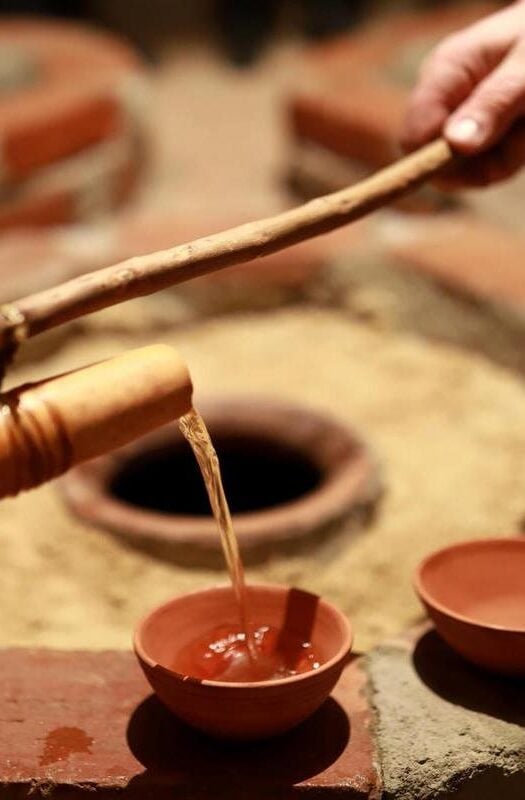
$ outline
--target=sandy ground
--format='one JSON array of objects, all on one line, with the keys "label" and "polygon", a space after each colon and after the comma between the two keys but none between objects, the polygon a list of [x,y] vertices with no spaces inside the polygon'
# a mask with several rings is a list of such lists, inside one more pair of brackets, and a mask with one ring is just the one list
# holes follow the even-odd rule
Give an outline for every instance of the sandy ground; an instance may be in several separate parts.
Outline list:
[{"label": "sandy ground", "polygon": [[[301,555],[276,560],[248,571],[250,578],[293,583],[317,591],[337,602],[355,621],[358,647],[367,647],[415,620],[421,612],[411,587],[411,570],[426,552],[455,539],[517,533],[525,512],[525,388],[521,373],[506,366],[515,342],[525,331],[481,309],[462,304],[425,283],[409,279],[377,264],[373,270],[344,265],[344,277],[352,276],[351,287],[335,309],[308,304],[271,311],[214,318],[162,336],[162,340],[175,343],[190,364],[198,397],[228,393],[265,393],[330,411],[362,430],[380,457],[386,490],[376,522],[358,536],[351,529]],[[150,558],[68,518],[52,485],[0,505],[0,536],[4,564],[0,627],[2,644],[42,644],[66,647],[126,647],[136,619],[153,605],[175,593],[214,582],[223,577],[212,571],[182,569]],[[88,339],[75,335],[62,350],[37,369],[31,364],[18,371],[21,379],[109,355],[159,336],[108,336],[99,330]],[[334,273],[340,288],[343,264]]]},{"label": "sandy ground", "polygon": [[[46,343],[31,345],[32,360],[22,360],[9,377],[12,384],[76,366],[152,341],[174,342],[188,361],[199,397],[228,393],[265,393],[329,411],[359,428],[375,449],[383,469],[385,495],[375,522],[358,536],[350,529],[302,554],[273,561],[248,571],[249,578],[293,583],[318,592],[337,602],[355,622],[357,648],[364,649],[415,620],[422,613],[410,585],[413,568],[424,553],[456,539],[517,533],[525,513],[525,391],[522,355],[525,325],[489,309],[463,302],[422,281],[391,270],[382,257],[369,252],[345,256],[308,290],[304,302],[254,312],[240,311],[154,331],[154,314],[183,321],[180,294],[169,292],[155,300],[139,301],[91,319]],[[171,595],[222,579],[218,572],[182,569],[126,547],[104,533],[84,527],[67,515],[52,485],[0,504],[0,543],[3,567],[0,606],[0,644],[103,648],[129,646],[131,630],[141,614]],[[279,112],[279,97],[294,68],[294,46],[264,61],[251,76],[235,73],[197,50],[190,55],[172,54],[161,69],[152,96],[150,121],[154,145],[153,177],[137,203],[155,207],[171,206],[193,211],[228,206],[258,215],[288,202],[275,179],[287,153]]]}]

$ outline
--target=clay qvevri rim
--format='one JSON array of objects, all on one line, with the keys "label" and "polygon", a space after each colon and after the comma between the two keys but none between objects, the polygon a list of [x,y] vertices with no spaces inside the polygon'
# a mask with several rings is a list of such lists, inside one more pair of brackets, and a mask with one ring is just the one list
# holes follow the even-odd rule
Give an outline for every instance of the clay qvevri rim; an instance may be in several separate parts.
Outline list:
[{"label": "clay qvevri rim", "polygon": [[[425,557],[418,567],[414,577],[415,588],[423,601],[434,607],[439,611],[452,617],[459,621],[483,628],[503,631],[512,633],[525,634],[525,605],[524,609],[524,621],[522,626],[516,627],[486,622],[467,614],[460,613],[445,603],[441,602],[427,589],[424,575],[428,567],[440,559],[445,559],[453,553],[462,552],[466,554],[472,551],[487,551],[487,558],[491,558],[493,550],[506,551],[515,550],[521,554],[525,562],[525,539],[509,537],[507,538],[495,538],[463,541],[435,551]],[[525,576],[523,595],[525,601]]]},{"label": "clay qvevri rim", "polygon": [[[290,454],[318,474],[317,483],[306,486],[305,491],[268,507],[237,513],[232,503],[235,528],[244,552],[318,535],[324,529],[355,511],[369,510],[381,494],[377,463],[361,438],[350,428],[329,416],[288,403],[257,397],[238,397],[197,404],[204,418],[221,457],[221,443],[237,443],[240,452],[253,446],[254,470],[259,458],[273,453]],[[198,555],[221,552],[215,524],[206,505],[205,516],[197,516],[186,513],[161,513],[117,497],[112,489],[127,469],[174,447],[181,448],[196,470],[188,445],[183,440],[177,425],[172,424],[117,452],[74,469],[61,482],[61,491],[68,506],[81,519],[118,535],[145,548],[176,548],[182,557],[189,548]],[[226,489],[231,503],[235,488],[235,475]],[[264,477],[269,485],[274,476],[270,467]],[[178,476],[173,473],[173,486]]]},{"label": "clay qvevri rim", "polygon": [[254,628],[266,623],[303,640],[311,642],[321,664],[318,669],[273,681],[231,682],[199,679],[175,670],[172,664],[186,647],[210,633],[216,625],[229,624],[238,625],[238,610],[232,586],[213,587],[174,598],[150,612],[138,625],[134,637],[134,649],[142,669],[159,699],[172,711],[190,725],[218,737],[236,739],[257,739],[279,734],[295,726],[313,714],[330,694],[350,656],[353,635],[350,622],[335,606],[311,593],[286,586],[249,584],[247,588],[248,613]]}]

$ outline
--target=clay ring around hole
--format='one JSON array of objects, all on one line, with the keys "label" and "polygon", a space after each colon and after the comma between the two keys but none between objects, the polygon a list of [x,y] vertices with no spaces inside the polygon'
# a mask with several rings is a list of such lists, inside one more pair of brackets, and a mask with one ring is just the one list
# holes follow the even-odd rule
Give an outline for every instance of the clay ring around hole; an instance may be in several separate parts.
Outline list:
[{"label": "clay ring around hole", "polygon": [[[332,525],[354,514],[367,519],[382,493],[377,461],[361,438],[349,427],[329,415],[284,402],[256,397],[235,397],[198,404],[218,453],[236,532],[246,561],[253,562],[276,550],[319,540]],[[202,480],[189,446],[174,423],[150,434],[116,452],[76,467],[59,482],[60,491],[68,507],[80,519],[160,557],[188,564],[222,562],[220,539],[210,512]]]}]

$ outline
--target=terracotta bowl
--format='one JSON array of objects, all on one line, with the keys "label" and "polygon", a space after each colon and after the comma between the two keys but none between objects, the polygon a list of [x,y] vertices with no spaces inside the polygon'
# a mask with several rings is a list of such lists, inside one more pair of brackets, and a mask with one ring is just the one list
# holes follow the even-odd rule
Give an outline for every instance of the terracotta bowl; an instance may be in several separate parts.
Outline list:
[{"label": "terracotta bowl", "polygon": [[416,589],[439,633],[451,647],[471,662],[493,671],[510,675],[525,676],[525,540],[514,538],[471,541],[453,545],[431,554],[420,564],[415,577]]},{"label": "terracotta bowl", "polygon": [[248,589],[248,605],[251,622],[256,626],[267,624],[311,642],[321,665],[318,669],[278,680],[247,683],[196,679],[173,670],[171,666],[183,649],[200,636],[205,636],[215,624],[236,623],[237,611],[231,586],[215,587],[174,598],[151,612],[137,627],[134,638],[135,652],[149,682],[160,700],[185,722],[209,734],[223,738],[240,739],[253,739],[269,737],[291,729],[314,713],[328,696],[339,678],[351,651],[352,629],[346,617],[332,605],[312,594],[296,589],[272,585],[250,585]]}]

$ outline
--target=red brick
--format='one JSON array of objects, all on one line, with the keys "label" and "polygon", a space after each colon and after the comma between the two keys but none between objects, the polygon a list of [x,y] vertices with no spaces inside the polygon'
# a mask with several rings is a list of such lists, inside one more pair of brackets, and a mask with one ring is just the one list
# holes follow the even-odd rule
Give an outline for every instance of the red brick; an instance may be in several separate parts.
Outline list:
[{"label": "red brick", "polygon": [[[140,154],[125,133],[113,140],[109,139],[70,158],[54,164],[18,185],[0,201],[0,230],[67,224],[82,219],[98,209],[84,208],[84,199],[103,188],[102,198],[105,204],[101,211],[120,205],[131,193],[139,177]],[[97,175],[96,186],[93,180],[93,174]],[[115,151],[107,151],[116,145]]]},{"label": "red brick", "polygon": [[0,231],[12,228],[55,225],[70,222],[75,218],[75,199],[67,192],[58,192],[52,195],[33,198],[11,204],[0,204]]},{"label": "red brick", "polygon": [[498,9],[498,4],[487,2],[477,2],[423,10],[394,11],[358,29],[354,33],[341,36],[326,43],[309,48],[305,54],[305,66],[319,79],[335,85],[341,81],[345,83],[350,79],[357,83],[372,77],[376,80],[380,78],[387,82],[393,82],[391,70],[410,48],[425,49],[451,32],[460,29]]},{"label": "red brick", "polygon": [[39,168],[76,153],[86,147],[113,136],[122,126],[123,113],[116,98],[84,95],[82,103],[67,103],[63,91],[54,93],[50,92],[43,103],[31,105],[32,116],[16,126],[12,124],[8,126],[3,143],[3,159],[11,179],[22,180]]},{"label": "red brick", "polygon": [[314,142],[341,155],[379,167],[388,164],[395,156],[404,113],[406,92],[398,87],[377,82],[373,89],[365,84],[356,85],[349,83],[345,86],[316,94],[300,93],[290,103],[291,126],[299,139]]},{"label": "red brick", "polygon": [[240,745],[217,743],[187,728],[150,696],[149,689],[132,654],[123,652],[73,652],[17,649],[0,651],[0,796],[8,798],[34,797],[73,798],[92,797],[94,790],[104,791],[104,797],[163,798],[209,798],[285,800],[298,796],[358,799],[379,796],[379,781],[374,764],[375,753],[370,731],[371,715],[365,693],[365,675],[357,658],[346,669],[332,697],[315,716],[294,731],[272,741]]},{"label": "red brick", "polygon": [[4,44],[17,48],[35,62],[38,72],[34,83],[0,97],[0,132],[3,181],[10,183],[25,179],[37,169],[78,152],[115,134],[127,114],[119,95],[119,87],[125,78],[141,69],[141,64],[133,49],[114,37],[73,24],[20,20],[14,18],[0,23],[0,47]]},{"label": "red brick", "polygon": [[466,4],[457,4],[422,10],[394,11],[358,29],[354,33],[341,36],[326,43],[309,48],[306,52],[306,61],[309,67],[317,71],[320,76],[333,82],[339,78],[346,82],[353,69],[360,70],[355,77],[361,80],[363,71],[385,74],[391,64],[397,60],[403,48],[418,42],[431,42],[444,36],[451,31],[458,30],[499,8],[498,4],[493,2],[475,2]]},{"label": "red brick", "polygon": [[413,224],[405,229],[399,238],[393,237],[387,247],[389,252],[399,261],[400,265],[425,274],[452,289],[479,299],[506,303],[510,306],[525,310],[525,237],[470,215],[457,213],[440,218],[429,219],[422,224]]},{"label": "red brick", "polygon": [[373,168],[379,168],[392,159],[398,150],[399,133],[405,111],[409,88],[395,78],[395,68],[411,49],[424,49],[451,31],[462,27],[494,9],[494,4],[481,3],[472,5],[394,14],[327,45],[313,48],[306,56],[305,68],[310,77],[310,86],[293,91],[286,106],[292,132],[298,140],[315,142],[341,155],[361,161]]}]

